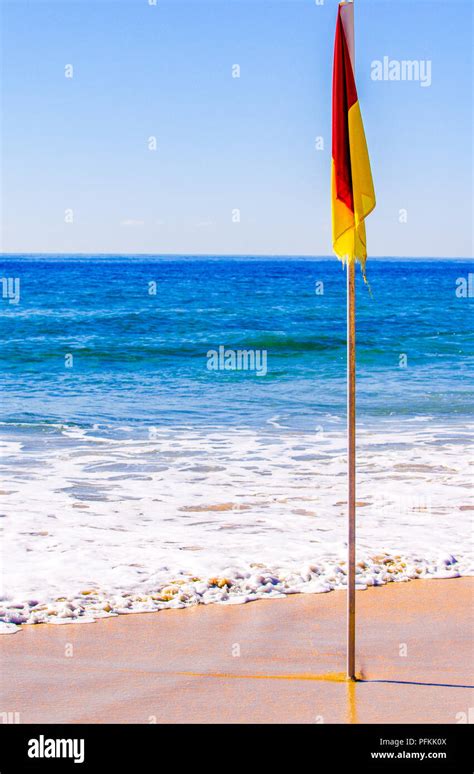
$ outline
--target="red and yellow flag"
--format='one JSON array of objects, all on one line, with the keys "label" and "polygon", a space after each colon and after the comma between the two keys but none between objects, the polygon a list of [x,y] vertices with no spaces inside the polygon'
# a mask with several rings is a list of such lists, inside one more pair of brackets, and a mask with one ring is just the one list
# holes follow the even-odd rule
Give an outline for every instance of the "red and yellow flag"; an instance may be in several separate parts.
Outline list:
[{"label": "red and yellow flag", "polygon": [[365,223],[365,217],[375,208],[375,196],[367,147],[355,83],[354,70],[354,19],[352,2],[341,2],[339,6],[335,38],[333,80],[332,153],[332,231],[334,252],[344,262],[359,259],[364,272],[367,255]]}]

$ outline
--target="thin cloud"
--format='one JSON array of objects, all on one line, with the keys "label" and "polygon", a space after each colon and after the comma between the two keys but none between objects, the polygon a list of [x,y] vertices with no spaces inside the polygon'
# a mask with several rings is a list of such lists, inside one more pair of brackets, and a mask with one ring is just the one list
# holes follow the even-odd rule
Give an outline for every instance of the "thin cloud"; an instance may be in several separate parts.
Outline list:
[{"label": "thin cloud", "polygon": [[145,225],[145,222],[142,220],[130,219],[126,219],[121,221],[120,225],[122,226],[131,227],[141,227]]}]

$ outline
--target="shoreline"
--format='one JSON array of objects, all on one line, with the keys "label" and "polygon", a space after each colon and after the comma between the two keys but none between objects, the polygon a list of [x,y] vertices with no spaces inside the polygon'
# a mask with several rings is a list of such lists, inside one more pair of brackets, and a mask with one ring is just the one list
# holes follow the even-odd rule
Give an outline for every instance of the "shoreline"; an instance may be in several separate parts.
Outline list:
[{"label": "shoreline", "polygon": [[[28,603],[5,604],[0,609],[0,637],[21,632],[24,627],[40,625],[80,625],[125,615],[153,613],[174,609],[185,609],[213,604],[241,605],[260,600],[282,599],[297,594],[323,594],[346,589],[346,560],[332,563],[331,575],[328,580],[322,576],[320,567],[308,564],[297,572],[275,570],[259,565],[242,572],[234,568],[204,579],[181,575],[150,589],[112,594],[103,591],[100,587],[87,589],[71,597],[62,596],[54,600],[34,604],[29,610],[30,620],[24,620]],[[459,568],[464,563],[450,554],[443,559],[418,560],[411,561],[406,557],[385,552],[380,552],[366,560],[358,560],[356,566],[356,591],[362,591],[395,583],[408,583],[414,580],[446,580],[473,576],[469,565],[464,575]],[[219,506],[218,510],[228,510]]]},{"label": "shoreline", "polygon": [[[93,430],[67,425],[51,431],[42,425],[39,432],[20,429],[2,442],[8,463],[2,492],[4,540],[0,620],[13,624],[36,623],[130,611],[149,612],[162,608],[261,596],[330,590],[344,586],[347,536],[346,445],[344,432],[329,423],[321,434],[281,428],[277,413],[272,414],[273,425],[265,430],[239,427],[231,433],[159,427],[109,426]],[[369,586],[406,578],[474,574],[471,546],[472,507],[469,503],[470,469],[466,428],[458,422],[448,426],[411,421],[404,425],[403,440],[390,423],[358,431],[358,583]]]},{"label": "shoreline", "polygon": [[[123,429],[126,439],[108,435],[104,429],[89,436],[84,428],[67,427],[53,433],[37,434],[32,450],[18,437],[5,442],[10,468],[1,491],[5,532],[0,620],[12,625],[104,616],[108,613],[139,612],[218,601],[245,602],[260,596],[331,590],[344,587],[347,531],[344,433],[329,429],[321,439],[296,431],[241,429],[230,434],[155,428],[153,436],[137,437],[134,428]],[[467,496],[469,484],[469,455],[464,428],[430,426],[429,430],[416,423],[405,431],[403,443],[394,443],[386,427],[359,429],[358,449],[361,458],[358,494],[358,585],[377,586],[394,579],[465,576],[474,574],[471,550],[472,509]],[[33,467],[30,476],[22,473],[26,461]],[[34,467],[41,457],[41,470]]]},{"label": "shoreline", "polygon": [[357,593],[357,669],[361,682],[345,683],[345,594],[301,594],[244,605],[199,605],[191,608],[98,619],[93,626],[47,625],[23,627],[22,637],[0,637],[0,657],[2,665],[2,706],[18,714],[20,723],[414,723],[459,723],[474,701],[472,640],[474,629],[474,581],[473,577],[388,584]]}]

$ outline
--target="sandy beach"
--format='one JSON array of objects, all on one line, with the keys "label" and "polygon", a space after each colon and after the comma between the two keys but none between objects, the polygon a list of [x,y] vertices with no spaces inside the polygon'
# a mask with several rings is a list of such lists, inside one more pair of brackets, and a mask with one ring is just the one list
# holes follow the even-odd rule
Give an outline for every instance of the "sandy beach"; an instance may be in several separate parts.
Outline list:
[{"label": "sandy beach", "polygon": [[19,713],[20,723],[384,723],[465,723],[474,700],[472,639],[474,626],[472,578],[393,583],[358,593],[358,665],[361,681],[353,685],[344,682],[345,622],[345,593],[338,591],[327,594],[305,594],[235,606],[212,605],[150,614],[125,615],[85,625],[49,625],[27,626],[18,634],[1,638],[2,710]]}]

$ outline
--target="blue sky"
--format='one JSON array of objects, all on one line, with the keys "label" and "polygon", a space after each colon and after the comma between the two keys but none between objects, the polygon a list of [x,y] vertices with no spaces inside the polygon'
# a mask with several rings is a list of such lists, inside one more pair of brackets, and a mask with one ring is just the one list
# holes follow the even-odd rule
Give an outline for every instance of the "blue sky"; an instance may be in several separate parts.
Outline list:
[{"label": "blue sky", "polygon": [[[330,0],[218,0],[116,0],[1,1],[3,21],[3,252],[56,252],[329,255],[331,251],[329,191],[332,53],[337,2]],[[369,255],[472,257],[472,147],[471,3],[467,0],[356,0],[356,65],[358,90],[369,148],[378,203],[368,222]],[[386,56],[398,60],[431,60],[432,83],[371,80],[371,63]],[[148,150],[148,137],[156,136],[157,151]],[[66,209],[72,209],[74,223],[64,223]],[[323,137],[324,150],[315,150],[315,137]],[[73,78],[65,78],[65,65],[73,64]],[[240,78],[231,77],[234,64],[240,66]],[[234,210],[240,210],[240,222],[233,222]]]}]

